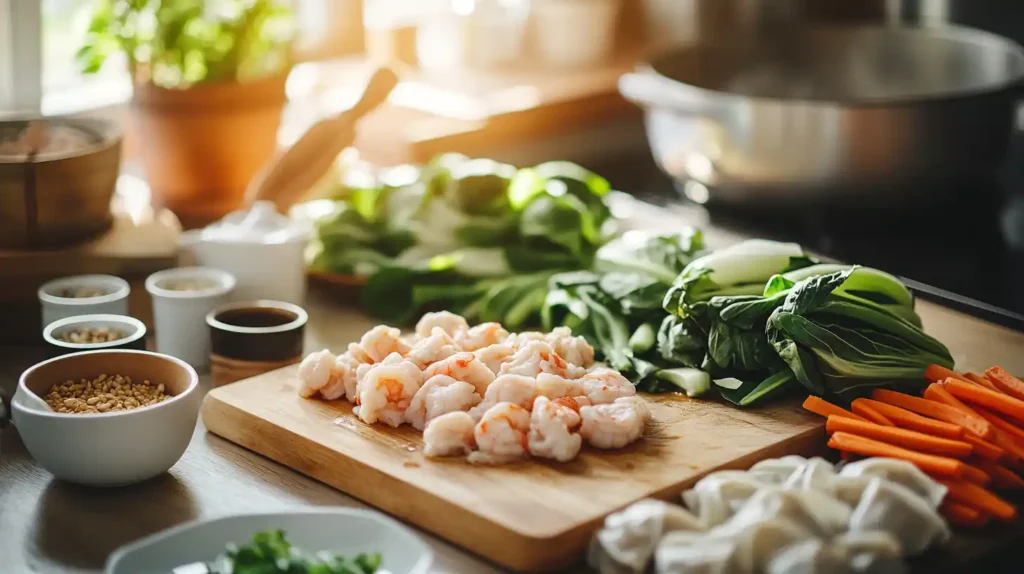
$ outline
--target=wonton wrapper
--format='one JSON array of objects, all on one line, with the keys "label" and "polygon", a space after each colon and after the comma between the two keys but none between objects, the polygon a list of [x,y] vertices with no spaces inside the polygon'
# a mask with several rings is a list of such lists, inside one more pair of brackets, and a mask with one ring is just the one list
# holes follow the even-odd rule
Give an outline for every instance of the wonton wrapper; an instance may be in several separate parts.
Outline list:
[{"label": "wonton wrapper", "polygon": [[674,532],[663,537],[656,550],[654,574],[748,574],[735,569],[731,560],[737,544],[736,540],[726,537],[713,537],[704,533],[682,532]]},{"label": "wonton wrapper", "polygon": [[910,462],[900,460],[883,458],[869,458],[846,465],[839,474],[843,477],[879,477],[899,484],[907,488],[929,503],[932,509],[937,509],[941,503],[947,491],[946,487],[929,477]]},{"label": "wonton wrapper", "polygon": [[850,507],[824,493],[813,491],[786,490],[779,487],[768,487],[758,492],[726,523],[715,530],[737,532],[763,521],[781,519],[786,520],[805,529],[812,535],[823,538],[827,538],[847,530],[851,515]]},{"label": "wonton wrapper", "polygon": [[783,485],[787,488],[802,490],[814,490],[831,494],[833,490],[833,481],[836,475],[833,465],[824,459],[815,456],[793,471]]},{"label": "wonton wrapper", "polygon": [[709,474],[696,483],[693,488],[682,494],[683,502],[701,521],[705,528],[712,528],[725,522],[732,516],[758,491],[766,488],[768,484],[743,471],[728,470]]},{"label": "wonton wrapper", "polygon": [[931,506],[929,502],[910,489],[895,482],[875,477],[864,491],[860,501],[850,517],[849,528],[850,532],[881,531],[891,534],[899,543],[904,553],[910,555],[917,555],[932,545],[948,540],[950,532],[945,522]]},{"label": "wonton wrapper", "polygon": [[755,464],[749,469],[748,473],[758,479],[768,483],[777,484],[784,484],[796,470],[808,462],[805,457],[794,455],[788,455],[780,458],[764,460]]},{"label": "wonton wrapper", "polygon": [[831,543],[832,548],[844,556],[845,561],[856,574],[904,574],[907,570],[906,565],[902,558],[903,550],[898,540],[888,533],[880,531],[860,531],[845,533],[834,538]]},{"label": "wonton wrapper", "polygon": [[680,506],[653,499],[646,499],[638,502],[617,513],[608,516],[602,529],[595,534],[588,551],[588,563],[602,574],[644,573],[661,538],[669,532],[703,529],[701,523],[691,514]]}]

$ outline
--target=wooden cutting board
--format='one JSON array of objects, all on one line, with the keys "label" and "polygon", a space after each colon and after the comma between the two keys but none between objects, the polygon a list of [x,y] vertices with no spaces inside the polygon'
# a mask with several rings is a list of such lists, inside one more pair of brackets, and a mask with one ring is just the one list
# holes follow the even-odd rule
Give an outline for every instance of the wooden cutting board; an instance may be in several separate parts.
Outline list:
[{"label": "wooden cutting board", "polygon": [[645,497],[675,498],[704,474],[723,467],[744,468],[759,460],[789,454],[811,454],[824,450],[823,420],[803,411],[795,399],[756,411],[743,410],[710,401],[697,401],[675,396],[651,396],[653,421],[642,441],[618,451],[586,450],[575,460],[564,464],[531,461],[492,467],[471,465],[460,459],[429,459],[423,456],[421,434],[408,426],[395,429],[380,425],[368,426],[353,416],[348,403],[301,399],[296,392],[295,365],[210,391],[201,412],[206,427],[214,433],[341,490],[383,510],[515,570],[542,570],[563,567],[581,560],[590,536],[607,514]]}]

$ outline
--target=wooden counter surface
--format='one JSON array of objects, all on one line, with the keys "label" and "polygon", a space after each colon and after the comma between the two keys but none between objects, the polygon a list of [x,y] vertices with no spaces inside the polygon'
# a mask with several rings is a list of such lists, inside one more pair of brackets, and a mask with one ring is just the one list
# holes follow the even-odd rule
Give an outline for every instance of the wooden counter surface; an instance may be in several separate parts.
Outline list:
[{"label": "wooden counter surface", "polygon": [[[242,512],[329,505],[360,507],[366,506],[340,492],[207,433],[201,422],[184,457],[165,475],[139,485],[115,489],[89,489],[56,481],[27,454],[15,429],[9,426],[0,433],[0,572],[92,572],[101,568],[108,554],[122,544],[185,521]],[[927,331],[948,345],[961,368],[980,369],[997,363],[1014,372],[1024,373],[1024,335],[923,301],[918,306]],[[1018,557],[1014,546],[1024,542],[1024,520],[1013,526],[994,526],[970,536],[958,535],[950,545],[914,562],[914,572],[996,572],[991,563],[979,570],[979,560],[1005,556]],[[327,347],[338,349],[373,325],[371,321],[351,309],[339,305],[328,293],[313,289],[307,304],[310,316],[307,332],[307,350]],[[436,552],[436,572],[480,573],[499,572],[498,568],[422,531],[421,535]],[[19,372],[43,357],[40,349],[0,348],[0,386],[12,394]],[[678,226],[678,220],[668,222],[662,214],[662,224]],[[713,242],[731,238],[709,234]]]}]

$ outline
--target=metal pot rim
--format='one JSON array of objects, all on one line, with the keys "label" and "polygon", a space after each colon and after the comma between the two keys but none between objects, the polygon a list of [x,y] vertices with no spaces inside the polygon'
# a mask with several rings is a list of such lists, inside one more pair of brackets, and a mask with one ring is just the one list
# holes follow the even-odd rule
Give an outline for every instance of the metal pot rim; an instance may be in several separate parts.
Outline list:
[{"label": "metal pot rim", "polygon": [[934,93],[878,98],[852,96],[846,99],[824,98],[802,98],[779,96],[748,95],[724,89],[717,89],[688,82],[666,71],[670,63],[681,55],[700,48],[700,44],[673,48],[656,54],[638,67],[638,71],[655,75],[670,89],[681,88],[691,97],[695,95],[722,102],[743,102],[757,104],[777,104],[798,103],[802,105],[819,105],[825,107],[862,108],[880,108],[956,101],[1013,90],[1019,90],[1024,83],[1024,49],[1011,40],[997,34],[962,26],[947,26],[940,28],[895,27],[864,25],[810,25],[799,27],[794,33],[799,34],[870,32],[897,35],[921,35],[961,44],[972,44],[982,49],[991,51],[996,50],[1013,59],[1012,73],[987,86],[956,88]]}]

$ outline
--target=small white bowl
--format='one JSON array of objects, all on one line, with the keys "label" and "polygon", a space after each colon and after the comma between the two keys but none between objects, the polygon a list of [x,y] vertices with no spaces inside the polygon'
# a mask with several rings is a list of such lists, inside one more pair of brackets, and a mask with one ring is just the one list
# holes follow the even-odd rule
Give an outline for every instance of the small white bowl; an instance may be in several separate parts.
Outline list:
[{"label": "small white bowl", "polygon": [[[45,361],[30,368],[23,373],[11,404],[14,423],[27,449],[40,464],[58,478],[72,482],[94,486],[119,486],[139,482],[163,473],[179,460],[192,438],[201,401],[196,371],[181,360],[155,353],[129,350],[103,350],[70,354]],[[157,404],[132,410],[92,414],[70,414],[53,412],[42,399],[53,385],[69,380],[92,379],[101,374],[128,376],[135,380],[149,380],[155,384],[163,383],[172,397]]]},{"label": "small white bowl", "polygon": [[414,533],[394,520],[376,512],[350,508],[320,508],[284,512],[240,515],[179,525],[122,547],[109,556],[104,574],[166,574],[178,567],[196,562],[211,561],[224,552],[227,543],[247,544],[257,532],[280,529],[293,546],[311,552],[326,550],[349,556],[377,552],[382,555],[381,570],[393,574],[427,574],[433,560],[433,554],[427,545]]},{"label": "small white bowl", "polygon": [[[127,315],[130,286],[124,279],[110,275],[81,275],[61,278],[46,283],[40,287],[37,293],[41,304],[43,327],[59,319],[72,316],[98,314]],[[94,297],[83,297],[79,298],[62,296],[65,291],[82,288],[102,290],[105,294]]]},{"label": "small white bowl", "polygon": [[[49,348],[50,356],[54,356],[82,351],[108,349],[128,349],[145,350],[145,336],[147,331],[144,323],[132,317],[120,315],[83,315],[61,319],[53,322],[44,328],[43,337]],[[125,336],[120,339],[97,343],[72,343],[58,338],[77,329],[87,329],[106,328],[122,332]]]},{"label": "small white bowl", "polygon": [[[225,302],[236,285],[235,277],[226,271],[205,267],[183,267],[156,272],[147,278],[145,285],[152,298],[156,343],[156,350],[184,360],[201,372],[208,370],[210,359],[210,335],[206,323],[206,315]],[[194,282],[209,284],[207,288],[191,290],[173,290],[174,283]]]}]

